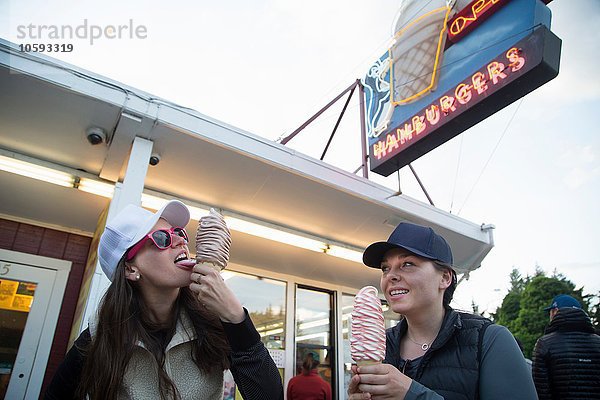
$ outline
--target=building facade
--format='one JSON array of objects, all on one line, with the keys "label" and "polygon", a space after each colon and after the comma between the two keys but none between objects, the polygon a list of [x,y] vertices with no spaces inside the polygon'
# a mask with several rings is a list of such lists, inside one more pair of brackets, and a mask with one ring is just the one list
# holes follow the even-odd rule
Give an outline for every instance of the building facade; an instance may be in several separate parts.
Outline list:
[{"label": "building facade", "polygon": [[[476,269],[493,246],[492,228],[473,223],[406,196],[394,196],[390,189],[263,138],[139,90],[45,56],[20,53],[14,45],[0,39],[0,309],[2,344],[0,363],[1,390],[10,398],[39,398],[73,340],[85,328],[108,284],[96,259],[97,241],[106,221],[131,202],[155,210],[168,199],[179,198],[192,208],[192,220],[187,229],[194,232],[199,218],[212,206],[222,212],[232,232],[231,258],[223,277],[248,309],[286,384],[296,373],[306,351],[318,351],[322,362],[320,374],[331,383],[335,398],[345,399],[345,384],[349,378],[348,318],[355,293],[365,285],[379,286],[379,273],[360,262],[361,251],[371,242],[384,239],[401,220],[432,226],[450,241],[458,271],[463,274]],[[388,325],[399,317],[388,314]]]}]

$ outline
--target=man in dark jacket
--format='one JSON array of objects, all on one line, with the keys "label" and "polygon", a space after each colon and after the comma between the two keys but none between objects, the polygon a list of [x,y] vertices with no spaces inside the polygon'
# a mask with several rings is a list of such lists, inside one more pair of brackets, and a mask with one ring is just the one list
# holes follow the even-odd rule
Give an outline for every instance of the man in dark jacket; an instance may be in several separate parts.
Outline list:
[{"label": "man in dark jacket", "polygon": [[544,310],[550,310],[550,323],[542,337],[536,343],[533,356],[533,376],[538,395],[540,400],[551,399],[555,400],[582,399],[600,399],[600,337],[595,333],[589,317],[581,308],[580,302],[568,295],[559,295],[554,298],[552,304]]}]

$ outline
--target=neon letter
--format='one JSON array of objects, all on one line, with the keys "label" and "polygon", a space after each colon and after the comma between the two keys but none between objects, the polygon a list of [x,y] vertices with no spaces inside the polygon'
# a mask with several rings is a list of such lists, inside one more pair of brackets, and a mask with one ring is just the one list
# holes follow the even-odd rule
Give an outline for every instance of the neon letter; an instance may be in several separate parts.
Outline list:
[{"label": "neon letter", "polygon": [[425,115],[427,120],[431,125],[435,125],[440,119],[440,114],[439,107],[436,105],[431,105],[430,107],[425,110]]},{"label": "neon letter", "polygon": [[454,20],[451,25],[449,30],[452,35],[457,35],[461,33],[471,22],[476,20],[476,17],[466,17],[460,16]]},{"label": "neon letter", "polygon": [[454,98],[446,95],[441,98],[440,99],[440,104],[442,112],[446,115],[451,111],[455,111],[456,110]]},{"label": "neon letter", "polygon": [[470,101],[472,97],[471,86],[467,85],[468,84],[461,83],[456,87],[455,94],[457,100],[462,104],[466,104]]},{"label": "neon letter", "polygon": [[477,90],[478,94],[481,94],[487,90],[488,86],[487,87],[487,82],[484,74],[480,72],[476,72],[472,77],[473,87]]},{"label": "neon letter", "polygon": [[525,59],[519,55],[523,52],[519,49],[512,47],[506,54],[506,56],[509,61],[509,65],[511,68],[512,72],[513,72],[517,71],[523,67],[525,63]]},{"label": "neon letter", "polygon": [[493,82],[493,84],[497,84],[499,79],[499,78],[504,79],[507,77],[503,72],[505,68],[504,64],[496,61],[491,62],[493,63],[488,64],[487,68],[489,73],[489,77]]},{"label": "neon letter", "polygon": [[373,147],[373,152],[375,155],[377,159],[381,159],[383,155],[384,157],[386,153],[386,152],[384,143],[381,141],[379,141],[375,143]]},{"label": "neon letter", "polygon": [[388,134],[387,136],[386,143],[385,147],[386,147],[388,152],[392,152],[392,148],[398,148],[398,143],[396,139],[396,136],[392,134]]},{"label": "neon letter", "polygon": [[423,116],[417,115],[412,118],[412,122],[414,131],[415,131],[416,135],[418,135],[424,131],[426,127],[426,124],[424,123],[425,117]]},{"label": "neon letter", "polygon": [[400,136],[399,138],[400,144],[403,144],[411,140],[413,136],[413,128],[410,123],[405,123],[405,125],[404,129],[400,128],[399,131]]}]

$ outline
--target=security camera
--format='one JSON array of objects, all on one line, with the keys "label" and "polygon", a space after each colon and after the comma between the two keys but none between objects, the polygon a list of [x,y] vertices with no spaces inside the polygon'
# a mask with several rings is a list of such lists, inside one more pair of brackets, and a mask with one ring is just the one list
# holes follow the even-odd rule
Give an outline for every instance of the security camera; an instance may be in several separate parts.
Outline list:
[{"label": "security camera", "polygon": [[155,154],[152,154],[149,160],[149,164],[152,166],[155,166],[160,162],[161,158],[159,154],[153,153]]},{"label": "security camera", "polygon": [[105,132],[102,129],[98,128],[91,128],[87,130],[86,135],[88,142],[93,145],[96,145],[107,142],[107,137]]}]

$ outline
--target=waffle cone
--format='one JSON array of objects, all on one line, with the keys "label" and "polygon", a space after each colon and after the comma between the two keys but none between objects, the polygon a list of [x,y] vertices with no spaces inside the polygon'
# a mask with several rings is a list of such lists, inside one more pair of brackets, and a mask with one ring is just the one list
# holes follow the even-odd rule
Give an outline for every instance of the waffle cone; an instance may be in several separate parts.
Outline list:
[{"label": "waffle cone", "polygon": [[382,364],[382,361],[368,360],[360,360],[356,362],[357,366],[359,367],[363,366],[376,365]]},{"label": "waffle cone", "polygon": [[219,265],[215,263],[205,261],[201,261],[196,264],[197,265],[202,265],[207,266],[213,269],[218,272],[220,272],[225,268],[223,268]]}]

